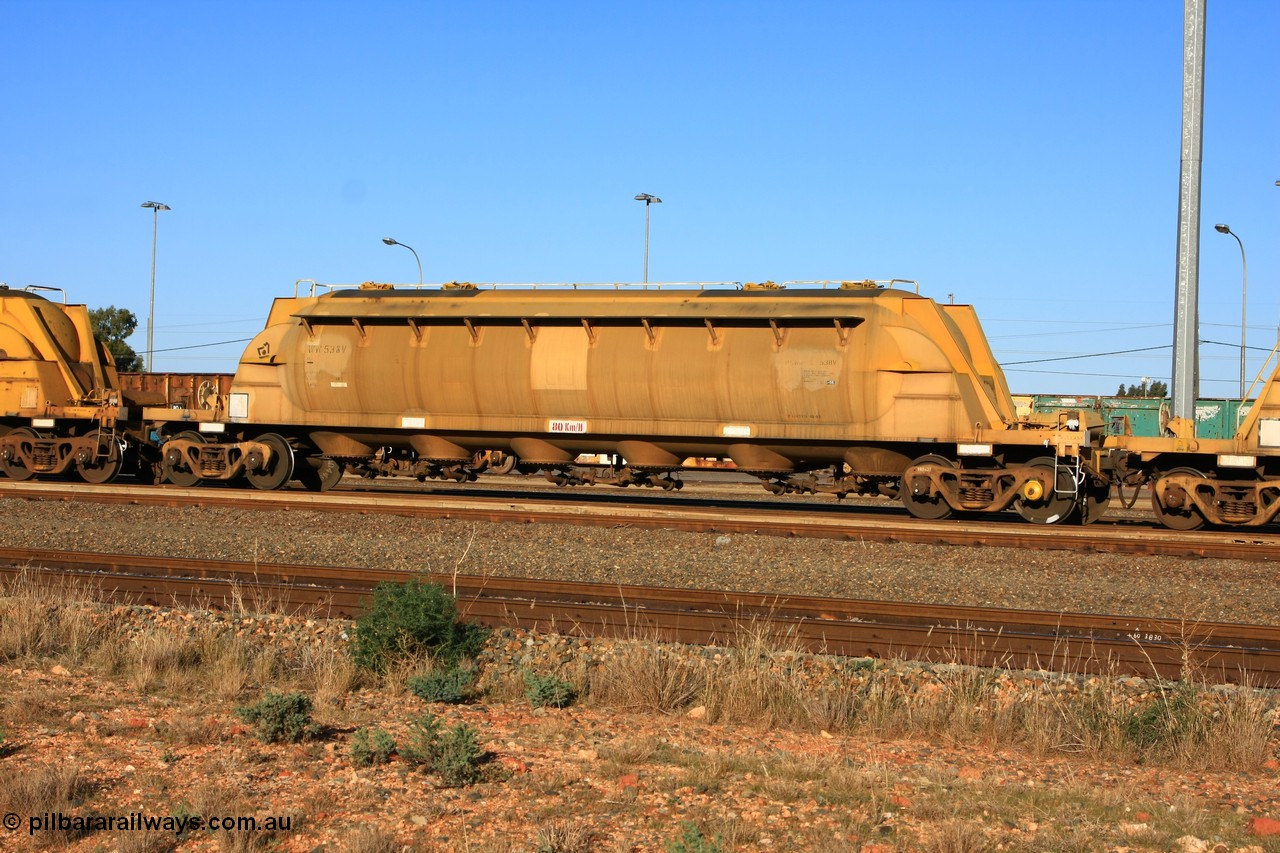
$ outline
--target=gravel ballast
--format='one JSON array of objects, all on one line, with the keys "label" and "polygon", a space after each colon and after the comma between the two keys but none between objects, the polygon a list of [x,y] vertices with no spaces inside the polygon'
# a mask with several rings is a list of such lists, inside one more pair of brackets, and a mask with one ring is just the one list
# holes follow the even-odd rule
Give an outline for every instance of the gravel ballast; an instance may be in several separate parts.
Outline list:
[{"label": "gravel ballast", "polygon": [[171,508],[5,499],[0,504],[6,521],[0,541],[5,546],[284,563],[329,565],[631,584],[651,584],[741,591],[1144,616],[1191,621],[1280,624],[1280,585],[1276,585],[1274,564],[1226,560],[848,541],[548,524],[507,524],[294,510],[270,511],[208,507]]}]

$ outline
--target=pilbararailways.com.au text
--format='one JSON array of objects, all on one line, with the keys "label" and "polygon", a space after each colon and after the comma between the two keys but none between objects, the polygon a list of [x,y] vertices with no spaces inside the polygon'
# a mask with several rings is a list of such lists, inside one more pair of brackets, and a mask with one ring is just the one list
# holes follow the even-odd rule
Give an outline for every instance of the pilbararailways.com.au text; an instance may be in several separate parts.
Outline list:
[{"label": "pilbararailways.com.au text", "polygon": [[11,811],[3,816],[3,828],[14,832],[25,825],[28,836],[46,831],[89,832],[120,831],[165,831],[180,835],[201,830],[216,831],[291,831],[292,816],[269,816],[260,818],[253,816],[150,815],[140,812],[107,815],[93,814],[65,814],[61,812],[46,812],[24,817]]}]

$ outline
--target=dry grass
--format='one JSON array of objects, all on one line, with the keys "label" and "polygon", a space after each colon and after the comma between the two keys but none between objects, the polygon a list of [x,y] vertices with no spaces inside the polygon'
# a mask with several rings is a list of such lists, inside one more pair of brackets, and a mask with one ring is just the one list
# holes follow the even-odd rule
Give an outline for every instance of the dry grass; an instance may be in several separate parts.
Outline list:
[{"label": "dry grass", "polygon": [[[791,639],[755,627],[731,648],[693,652],[643,639],[615,644],[601,663],[564,665],[561,671],[585,688],[586,701],[631,712],[677,714],[701,705],[707,721],[827,732],[871,739],[908,738],[935,743],[996,745],[1048,757],[1076,754],[1105,761],[1140,761],[1190,767],[1254,768],[1275,749],[1276,697],[1247,689],[1207,688],[1193,671],[1183,683],[1161,684],[1009,673],[947,663],[924,666],[830,659],[819,662],[799,653]],[[947,853],[986,849],[1083,851],[1127,843],[1115,830],[1130,805],[1152,812],[1149,849],[1173,849],[1180,834],[1240,839],[1244,831],[1231,814],[1192,803],[1175,813],[1133,791],[1102,791],[1056,783],[1059,790],[1026,787],[1020,778],[962,778],[958,771],[853,762],[837,751],[807,757],[754,746],[742,751],[692,746],[684,738],[702,726],[676,727],[676,734],[624,736],[602,746],[572,713],[549,712],[533,718],[519,733],[521,745],[573,756],[585,743],[598,754],[586,775],[610,780],[630,771],[642,774],[644,791],[690,804],[688,816],[707,838],[722,837],[725,849],[756,849],[762,826],[718,802],[816,803],[839,817],[811,831],[790,827],[789,843],[817,851],[847,849],[849,839]],[[370,717],[376,709],[422,707],[407,696],[406,681],[432,664],[412,660],[377,681],[378,701],[346,700],[361,680],[338,641],[288,647],[216,620],[133,620],[126,644],[123,623],[75,646],[40,639],[57,657],[33,661],[78,659],[77,669],[109,668],[124,684],[190,695],[198,684],[201,701],[182,703],[185,713],[148,729],[135,729],[127,717],[108,714],[96,729],[156,741],[143,744],[186,772],[202,759],[181,747],[215,743],[227,737],[227,707],[254,689],[306,690],[333,714]],[[605,843],[606,819],[582,803],[596,800],[598,790],[561,766],[547,772],[533,760],[533,772],[515,774],[502,783],[551,802],[531,810],[512,839],[471,842],[455,835],[459,849],[622,850],[625,833]],[[186,814],[251,816],[262,805],[237,785],[253,762],[275,760],[269,749],[254,750],[202,767],[197,788],[169,791],[167,766],[129,784],[154,793],[154,809]],[[21,754],[6,758],[0,785],[0,809],[15,798],[42,811],[70,810],[94,793],[81,774],[61,767],[23,767]],[[65,728],[72,692],[59,682],[33,680],[28,688],[0,695],[0,726]],[[404,849],[392,830],[372,822],[340,830],[335,849],[375,852]],[[354,778],[343,787],[345,804],[373,816],[386,807],[386,790],[375,778]],[[202,833],[194,842],[233,851],[265,849],[287,836],[241,833]],[[140,833],[90,839],[107,850],[172,850],[172,839]],[[524,695],[524,683],[513,667],[493,667],[487,697]],[[885,832],[884,814],[909,808],[912,828]],[[608,813],[634,817],[643,806],[615,794]],[[448,807],[444,801],[414,804],[412,814],[440,819]],[[74,839],[48,836],[43,846],[58,847]],[[320,799],[308,813],[327,810]],[[146,699],[170,707],[168,697]],[[896,800],[906,790],[911,806]]]},{"label": "dry grass", "polygon": [[567,819],[557,819],[548,822],[536,828],[536,836],[535,849],[541,853],[586,853],[594,849],[591,829],[578,821]]},{"label": "dry grass", "polygon": [[413,695],[408,685],[409,681],[415,677],[428,674],[436,668],[429,655],[422,655],[408,655],[390,664],[385,671],[379,678],[379,683],[382,689],[391,695],[409,697]]},{"label": "dry grass", "polygon": [[736,641],[708,671],[701,704],[707,708],[709,720],[728,723],[751,723],[765,727],[803,725],[808,724],[803,705],[803,682],[796,677],[792,664],[800,657],[799,646],[794,637],[772,631],[765,623],[753,621],[741,627]]},{"label": "dry grass", "polygon": [[197,668],[202,662],[200,643],[196,640],[166,631],[148,631],[133,639],[126,652],[127,670],[130,682],[139,692],[147,693],[164,686],[178,686],[177,681],[180,676]]},{"label": "dry grass", "polygon": [[[71,815],[96,792],[96,787],[77,765],[68,764],[35,764],[0,773],[0,813],[16,813],[20,815],[38,816],[47,813]],[[63,847],[88,833],[45,826],[30,836],[35,844],[42,847]],[[25,824],[20,831],[25,834],[27,830]]]},{"label": "dry grass", "polygon": [[332,642],[317,646],[306,646],[299,650],[297,657],[297,689],[313,694],[316,705],[322,708],[339,706],[345,695],[358,688],[364,683],[364,676],[348,655],[345,648]]},{"label": "dry grass", "polygon": [[[95,674],[122,677],[143,694],[164,691],[184,694],[197,687],[201,693],[230,702],[268,686],[303,689],[315,693],[319,704],[338,704],[340,697],[359,684],[359,676],[341,644],[334,640],[288,648],[235,633],[225,621],[196,619],[156,625],[139,624],[130,608],[105,606],[96,590],[82,584],[51,579],[36,573],[24,572],[0,584],[0,661],[52,662],[83,666]],[[290,609],[278,591],[262,594],[233,587],[227,598],[236,618],[260,617]]]},{"label": "dry grass", "polygon": [[929,853],[978,853],[992,848],[980,826],[971,821],[952,819],[939,823],[929,835],[926,844],[923,849]]},{"label": "dry grass", "polygon": [[46,726],[61,722],[65,705],[64,696],[61,691],[51,686],[41,685],[34,685],[17,691],[7,690],[0,691],[0,729],[23,725],[41,725]]},{"label": "dry grass", "polygon": [[[215,816],[222,818],[229,816],[246,817],[255,815],[257,809],[234,789],[219,779],[208,779],[192,791],[186,801],[174,807],[174,813],[183,813],[208,818]],[[199,833],[208,833],[219,849],[228,853],[243,853],[269,849],[277,838],[276,833],[263,830],[246,830],[240,829],[211,831],[202,828]]]},{"label": "dry grass", "polygon": [[673,648],[650,641],[634,640],[614,654],[608,665],[596,668],[579,680],[579,692],[604,705],[636,711],[670,713],[686,707],[705,691],[706,673],[700,668],[691,666]]},{"label": "dry grass", "polygon": [[[559,665],[592,705],[645,713],[682,714],[700,705],[707,721],[885,739],[908,738],[944,744],[1000,746],[1044,757],[1075,755],[1103,761],[1152,763],[1198,769],[1255,769],[1274,752],[1277,698],[1259,690],[1209,687],[1191,666],[1178,684],[1010,673],[946,663],[924,666],[830,659],[818,666],[788,637],[749,624],[740,641],[725,649],[693,652],[643,637],[615,644],[599,663]],[[0,595],[0,647],[11,661],[65,662],[78,669],[111,674],[144,692],[190,695],[196,686],[211,704],[150,732],[163,744],[178,747],[219,742],[226,735],[217,710],[263,688],[307,691],[330,716],[369,714],[347,696],[370,678],[359,675],[338,640],[287,647],[217,619],[111,620],[135,613],[97,607],[85,593],[13,582]],[[783,802],[822,802],[841,811],[850,835],[896,845],[900,838],[880,839],[878,823],[904,778],[898,770],[849,763],[839,756],[747,755],[687,748],[661,736],[623,738],[597,750],[604,776],[641,771],[650,790],[714,795],[741,791]],[[979,784],[955,778],[922,779],[913,776],[912,817],[927,820],[931,830],[912,841],[913,849],[965,852],[1004,843],[1007,849],[1087,850],[1122,819],[1121,807],[1096,792],[1034,793],[1014,784]],[[68,696],[54,681],[0,696],[0,726],[66,726]],[[33,768],[0,781],[0,806],[11,796],[46,803],[89,796],[93,789],[58,768]],[[547,850],[589,849],[590,823],[550,811],[527,824],[524,845]],[[192,814],[254,814],[252,805],[218,783],[217,773],[184,800],[165,804]],[[550,749],[575,750],[582,734],[570,714],[547,713],[521,733],[525,744],[540,740]],[[1189,826],[1206,837],[1230,832],[1219,821],[1153,818],[1153,843],[1167,847]],[[425,658],[398,665],[375,682],[382,698],[410,699],[407,681],[432,667]],[[518,669],[494,666],[483,683],[490,701],[525,695]],[[342,849],[381,851],[397,841],[388,831],[357,826],[342,840]],[[744,847],[755,843],[725,812],[697,815],[698,825]],[[264,834],[219,834],[207,838],[225,850],[255,850],[273,842]],[[1044,824],[1032,846],[1006,825],[1028,814],[1067,816]],[[350,800],[374,813],[384,801],[377,785],[360,781],[350,785]],[[163,838],[121,837],[110,844],[132,850],[166,849]],[[570,787],[570,777],[541,778],[535,774],[517,783],[562,792]],[[812,849],[840,849],[837,841],[815,835]],[[52,629],[20,615],[35,611]]]},{"label": "dry grass", "polygon": [[897,738],[920,738],[944,743],[1015,747],[1040,757],[1069,754],[1127,762],[1155,762],[1198,770],[1258,768],[1275,747],[1274,724],[1280,716],[1280,700],[1261,690],[1209,687],[1200,672],[1189,667],[1179,683],[1144,682],[1139,686],[1114,677],[1033,676],[951,663],[934,664],[905,678],[900,667],[866,661],[851,661],[826,680],[814,682],[802,665],[805,659],[789,636],[770,633],[758,624],[747,624],[739,642],[711,658],[681,653],[651,641],[624,642],[585,676],[585,701],[604,707],[674,714],[701,705],[708,721]]},{"label": "dry grass", "polygon": [[174,718],[172,722],[158,722],[154,727],[155,735],[164,743],[176,746],[193,746],[208,745],[221,742],[226,736],[222,717],[211,714],[202,714],[193,709],[191,713],[181,715]]},{"label": "dry grass", "polygon": [[100,599],[97,591],[84,584],[62,578],[55,579],[33,572],[24,571],[6,581],[0,579],[0,661],[42,658],[78,662],[91,650],[110,639],[111,629],[100,620],[100,612],[96,606]]},{"label": "dry grass", "polygon": [[398,843],[394,832],[384,827],[373,825],[362,825],[348,830],[341,835],[336,849],[349,853],[402,853],[403,847]]},{"label": "dry grass", "polygon": [[114,836],[108,849],[115,853],[167,853],[178,849],[179,842],[172,832],[162,831],[126,831],[117,832]]}]

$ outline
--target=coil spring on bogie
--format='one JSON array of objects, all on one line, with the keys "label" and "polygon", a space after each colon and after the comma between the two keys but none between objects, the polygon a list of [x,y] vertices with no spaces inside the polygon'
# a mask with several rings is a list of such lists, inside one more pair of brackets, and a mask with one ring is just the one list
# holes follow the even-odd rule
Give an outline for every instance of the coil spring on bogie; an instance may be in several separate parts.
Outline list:
[{"label": "coil spring on bogie", "polygon": [[31,456],[34,464],[37,470],[44,468],[51,467],[56,464],[57,460],[56,448],[53,446],[44,447],[40,445],[36,445],[32,450]]},{"label": "coil spring on bogie", "polygon": [[1244,501],[1224,501],[1218,505],[1223,519],[1246,519],[1251,518],[1257,515],[1257,507],[1255,503]]},{"label": "coil spring on bogie", "polygon": [[964,488],[959,491],[961,501],[964,503],[973,503],[990,504],[994,499],[994,494],[992,490],[980,488]]}]

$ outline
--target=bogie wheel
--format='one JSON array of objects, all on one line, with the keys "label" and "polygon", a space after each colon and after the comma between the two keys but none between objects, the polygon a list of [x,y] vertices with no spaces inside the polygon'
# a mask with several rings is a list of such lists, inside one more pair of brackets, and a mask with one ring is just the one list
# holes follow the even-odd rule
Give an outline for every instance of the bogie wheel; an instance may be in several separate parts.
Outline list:
[{"label": "bogie wheel", "polygon": [[[900,498],[905,507],[912,516],[926,520],[942,520],[952,515],[952,508],[941,495],[926,493],[916,494],[916,488],[904,479],[900,491]],[[927,464],[933,464],[954,470],[954,464],[943,457],[935,455],[927,455],[914,460],[910,467]]]},{"label": "bogie wheel", "polygon": [[[1032,459],[1027,465],[1041,470],[1041,475],[1037,480],[1028,482],[1014,501],[1014,509],[1027,521],[1040,524],[1053,524],[1062,523],[1073,517],[1079,508],[1075,491],[1074,478],[1069,468],[1057,464],[1055,459],[1048,457]],[[1055,466],[1057,473],[1056,487],[1054,481]],[[1031,488],[1033,482],[1039,484],[1036,489]]]},{"label": "bogie wheel", "polygon": [[1111,494],[1111,483],[1090,477],[1087,482],[1085,488],[1084,501],[1081,505],[1081,524],[1090,524],[1103,517],[1109,507]]},{"label": "bogie wheel", "polygon": [[[0,453],[0,471],[10,478],[19,481],[28,480],[34,476],[35,472],[29,469],[18,459],[6,459]],[[42,437],[39,433],[32,429],[20,427],[7,432],[6,437],[13,439],[38,439]]]},{"label": "bogie wheel", "polygon": [[95,453],[92,458],[77,465],[79,476],[86,482],[93,484],[104,484],[112,482],[122,470],[125,452],[125,443],[116,436],[104,436],[96,430],[86,435],[86,439],[92,439],[99,450],[107,450],[106,456],[100,456]]},{"label": "bogie wheel", "polygon": [[274,490],[282,488],[293,476],[295,463],[293,450],[285,439],[277,434],[270,433],[259,436],[256,440],[269,446],[271,450],[271,459],[266,467],[256,470],[246,470],[245,477],[253,487],[262,490]]},{"label": "bogie wheel", "polygon": [[327,491],[332,490],[342,480],[344,465],[332,459],[312,456],[305,459],[306,465],[298,466],[299,478],[309,490]]},{"label": "bogie wheel", "polygon": [[[1160,503],[1157,490],[1153,485],[1151,492],[1152,508],[1157,520],[1164,526],[1171,529],[1182,531],[1196,530],[1204,526],[1205,518],[1194,505],[1189,496],[1185,497],[1182,506],[1168,507]],[[1189,475],[1203,480],[1204,476],[1199,470],[1183,467],[1170,470],[1166,476],[1175,475]]]},{"label": "bogie wheel", "polygon": [[516,467],[519,461],[515,454],[495,452],[494,456],[499,460],[491,463],[488,470],[491,473],[502,475],[511,473]]},{"label": "bogie wheel", "polygon": [[[198,473],[189,468],[177,464],[177,460],[171,460],[167,454],[162,462],[162,473],[165,480],[177,486],[187,488],[197,485],[201,479]],[[194,431],[184,431],[177,434],[172,438],[186,440],[198,443],[206,443],[203,435]]]}]

